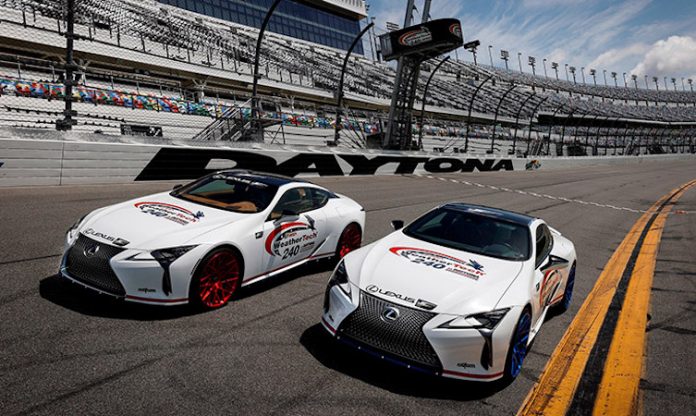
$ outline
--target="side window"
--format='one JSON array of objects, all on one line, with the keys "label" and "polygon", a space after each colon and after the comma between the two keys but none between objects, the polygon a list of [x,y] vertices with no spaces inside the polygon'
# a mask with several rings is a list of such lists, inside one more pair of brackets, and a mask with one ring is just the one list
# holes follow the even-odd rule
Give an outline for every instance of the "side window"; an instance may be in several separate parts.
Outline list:
[{"label": "side window", "polygon": [[330,198],[330,194],[323,190],[315,188],[309,188],[310,193],[312,197],[313,209],[321,208],[326,205]]},{"label": "side window", "polygon": [[537,228],[536,233],[536,267],[539,267],[549,254],[551,250],[551,246],[552,242],[550,233],[546,225],[542,224]]},{"label": "side window", "polygon": [[287,210],[298,213],[306,212],[315,209],[313,202],[310,188],[293,188],[286,191],[273,209],[270,215],[270,220],[275,220],[281,218],[283,211]]}]

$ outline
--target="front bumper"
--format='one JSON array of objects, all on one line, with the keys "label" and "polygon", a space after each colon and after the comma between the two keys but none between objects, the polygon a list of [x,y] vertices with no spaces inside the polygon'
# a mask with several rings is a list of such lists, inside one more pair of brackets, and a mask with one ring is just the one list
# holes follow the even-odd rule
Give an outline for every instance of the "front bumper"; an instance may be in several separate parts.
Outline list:
[{"label": "front bumper", "polygon": [[[189,284],[198,258],[193,252],[206,249],[198,247],[175,261],[170,266],[172,292],[166,295],[163,289],[163,278],[164,270],[156,260],[131,260],[132,256],[143,251],[115,247],[80,235],[72,245],[67,244],[61,263],[59,273],[65,279],[98,293],[133,302],[160,305],[179,305],[188,303]],[[91,248],[93,252],[95,247],[99,247],[95,253],[85,253]]]},{"label": "front bumper", "polygon": [[[388,325],[397,325],[398,320],[387,324],[378,323],[379,315],[372,320],[362,318],[359,323],[352,317],[365,315],[360,309],[370,302],[369,298],[374,296],[359,291],[357,287],[352,286],[351,298],[337,287],[328,288],[326,306],[322,319],[322,326],[339,341],[379,359],[422,373],[451,378],[476,381],[492,381],[502,377],[513,328],[520,311],[514,307],[490,333],[483,333],[476,329],[466,328],[462,329],[438,328],[442,324],[453,319],[454,315],[430,313],[396,304],[380,299],[379,307],[384,304],[399,309],[403,316],[411,316],[411,310],[423,314],[432,315],[422,326],[415,324],[408,327],[390,329]],[[428,349],[436,355],[433,359],[427,359]],[[414,325],[422,332],[417,335],[413,329]],[[428,348],[423,345],[419,336],[426,340]],[[355,331],[356,324],[362,325],[361,331]],[[379,313],[373,306],[369,313]]]}]

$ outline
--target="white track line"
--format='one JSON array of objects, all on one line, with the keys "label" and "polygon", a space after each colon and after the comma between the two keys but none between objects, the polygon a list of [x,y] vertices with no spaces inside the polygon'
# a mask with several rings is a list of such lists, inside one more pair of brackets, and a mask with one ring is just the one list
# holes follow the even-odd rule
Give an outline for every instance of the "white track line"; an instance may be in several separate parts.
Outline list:
[{"label": "white track line", "polygon": [[[618,207],[614,205],[581,200],[538,193],[501,187],[463,180],[453,179],[449,179],[442,177],[437,177],[432,175],[414,174],[414,176],[460,184],[464,185],[490,189],[498,191],[521,194],[537,198],[555,200],[591,206],[635,213],[645,213],[647,210],[641,210],[625,207]],[[680,210],[676,212],[680,214],[689,214],[694,212]]]}]

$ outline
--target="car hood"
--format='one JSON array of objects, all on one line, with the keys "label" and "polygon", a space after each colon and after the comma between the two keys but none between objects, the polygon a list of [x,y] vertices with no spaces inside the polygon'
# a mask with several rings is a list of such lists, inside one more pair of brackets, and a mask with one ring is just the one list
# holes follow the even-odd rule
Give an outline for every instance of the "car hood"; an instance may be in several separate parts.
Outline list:
[{"label": "car hood", "polygon": [[80,226],[79,231],[90,238],[110,244],[122,246],[129,249],[143,249],[147,250],[184,245],[199,236],[227,224],[248,219],[255,214],[241,214],[205,206],[173,197],[167,193],[161,193],[135,199],[108,207],[88,217]]},{"label": "car hood", "polygon": [[435,312],[459,315],[492,310],[504,293],[520,272],[524,263],[504,260],[444,247],[409,237],[399,230],[366,248],[369,252],[363,255],[363,262],[358,268],[357,284],[361,290],[389,301],[406,306],[424,305]]}]

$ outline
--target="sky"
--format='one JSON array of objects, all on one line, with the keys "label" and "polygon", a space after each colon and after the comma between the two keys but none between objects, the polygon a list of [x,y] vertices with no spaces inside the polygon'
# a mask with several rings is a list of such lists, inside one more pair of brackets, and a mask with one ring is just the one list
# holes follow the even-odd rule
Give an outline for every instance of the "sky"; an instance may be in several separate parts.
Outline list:
[{"label": "sky", "polygon": [[[622,72],[639,75],[640,86],[644,87],[644,75],[659,77],[662,89],[664,76],[677,78],[677,86],[681,90],[681,77],[696,79],[696,0],[432,0],[431,18],[456,17],[461,19],[465,42],[477,39],[481,41],[477,56],[478,62],[490,64],[488,45],[492,45],[493,65],[505,67],[500,58],[500,49],[510,51],[509,68],[519,70],[517,53],[521,51],[523,71],[532,72],[526,57],[535,56],[537,74],[543,74],[542,59],[547,57],[549,77],[553,75],[549,62],[559,62],[559,76],[565,79],[564,64],[577,67],[577,80],[581,82],[581,67],[585,68],[586,81],[590,83],[589,68],[597,69],[597,83],[604,83],[602,70],[607,69],[607,78],[612,84],[611,71],[617,72],[622,85]],[[368,0],[369,14],[376,17],[377,33],[383,32],[387,21],[403,24],[407,0]],[[459,49],[458,54],[460,59],[472,61],[472,54]],[[422,10],[424,0],[415,0],[418,11]],[[420,21],[420,14],[416,13],[415,18]]]}]

